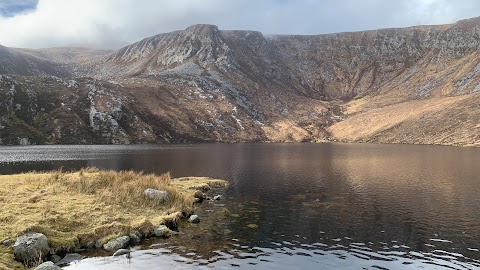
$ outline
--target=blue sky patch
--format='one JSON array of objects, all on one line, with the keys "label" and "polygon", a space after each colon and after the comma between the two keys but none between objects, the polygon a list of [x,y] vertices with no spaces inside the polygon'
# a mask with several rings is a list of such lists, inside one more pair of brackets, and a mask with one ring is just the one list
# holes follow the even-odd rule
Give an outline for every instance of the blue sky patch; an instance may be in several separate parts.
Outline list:
[{"label": "blue sky patch", "polygon": [[38,0],[0,0],[0,16],[7,17],[12,17],[20,13],[24,13],[35,9],[38,3]]}]

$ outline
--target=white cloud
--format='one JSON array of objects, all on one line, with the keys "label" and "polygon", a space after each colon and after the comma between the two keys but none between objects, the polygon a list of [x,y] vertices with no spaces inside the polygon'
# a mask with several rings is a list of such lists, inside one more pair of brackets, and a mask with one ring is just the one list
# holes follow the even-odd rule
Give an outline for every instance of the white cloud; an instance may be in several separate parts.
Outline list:
[{"label": "white cloud", "polygon": [[0,44],[12,47],[35,47],[81,46],[105,48],[119,47],[151,35],[185,28],[190,25],[200,23],[216,24],[222,29],[243,29],[256,30],[273,34],[314,34],[344,31],[354,31],[379,28],[409,26],[419,24],[432,24],[449,23],[461,19],[480,15],[480,0],[400,0],[396,1],[374,0],[261,0],[136,0],[40,0],[35,11],[8,18],[0,16]]}]

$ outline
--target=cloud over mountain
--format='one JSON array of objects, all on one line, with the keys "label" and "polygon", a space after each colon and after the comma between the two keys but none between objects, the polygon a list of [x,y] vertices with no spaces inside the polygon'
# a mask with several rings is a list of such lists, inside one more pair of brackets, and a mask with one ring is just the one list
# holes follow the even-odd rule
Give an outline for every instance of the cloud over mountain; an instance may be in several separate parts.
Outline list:
[{"label": "cloud over mountain", "polygon": [[247,0],[204,0],[200,1],[188,0],[167,0],[163,1],[147,0],[37,0],[0,0],[0,44],[12,47],[28,47],[32,48],[68,46],[81,46],[101,48],[117,48],[151,35],[185,28],[191,24],[205,23],[218,25],[221,29],[251,29],[273,34],[314,34],[372,29],[390,27],[399,27],[423,24],[451,23],[457,20],[480,15],[480,2],[473,0],[410,0],[394,1],[372,0],[305,0],[301,1],[285,0],[267,0],[263,1]]}]

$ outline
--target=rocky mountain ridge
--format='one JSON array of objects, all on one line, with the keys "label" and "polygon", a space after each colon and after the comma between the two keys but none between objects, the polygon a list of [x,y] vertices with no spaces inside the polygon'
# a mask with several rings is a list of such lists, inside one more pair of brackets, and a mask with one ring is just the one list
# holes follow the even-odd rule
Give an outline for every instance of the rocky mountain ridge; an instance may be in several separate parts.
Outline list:
[{"label": "rocky mountain ridge", "polygon": [[74,48],[64,48],[33,50],[0,47],[0,139],[3,144],[54,143],[114,143],[236,141],[345,141],[463,145],[480,145],[480,109],[476,101],[480,87],[480,59],[478,54],[480,43],[480,17],[449,25],[428,26],[309,36],[266,36],[256,31],[224,31],[212,25],[194,25],[184,30],[153,36],[113,52]]}]

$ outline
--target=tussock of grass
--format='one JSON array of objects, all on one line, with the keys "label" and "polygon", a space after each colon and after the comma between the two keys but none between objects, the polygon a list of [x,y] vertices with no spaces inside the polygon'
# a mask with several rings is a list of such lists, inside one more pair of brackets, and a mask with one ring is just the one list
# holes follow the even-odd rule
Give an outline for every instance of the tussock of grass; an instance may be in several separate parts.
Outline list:
[{"label": "tussock of grass", "polygon": [[[182,213],[192,211],[194,192],[198,189],[204,190],[213,187],[225,187],[226,181],[204,178],[191,178],[171,179],[169,174],[158,175],[129,172],[100,171],[95,169],[85,169],[78,172],[68,173],[59,172],[31,173],[15,175],[0,175],[0,240],[10,239],[15,241],[15,237],[28,231],[41,232],[47,236],[50,247],[60,252],[67,252],[93,241],[105,242],[115,237],[126,235],[133,229],[138,229],[144,236],[152,235],[154,226],[165,224],[172,227],[183,217]],[[22,265],[13,261],[13,256],[8,248],[0,246],[0,269],[23,269]],[[170,194],[168,200],[164,202],[147,198],[143,193],[146,188],[165,190]]]}]

